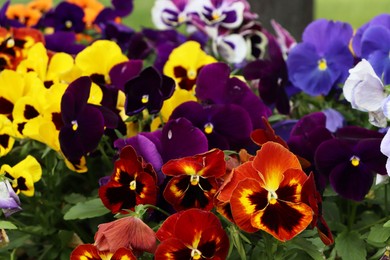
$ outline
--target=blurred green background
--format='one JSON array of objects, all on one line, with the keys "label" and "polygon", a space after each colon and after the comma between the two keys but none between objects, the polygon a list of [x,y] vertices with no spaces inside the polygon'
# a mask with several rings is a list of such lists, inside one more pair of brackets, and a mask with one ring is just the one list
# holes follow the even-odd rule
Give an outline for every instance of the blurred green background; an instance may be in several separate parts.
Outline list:
[{"label": "blurred green background", "polygon": [[[375,16],[381,13],[390,13],[390,0],[314,0],[314,8],[313,12],[315,18],[324,18],[348,22],[355,28],[357,28]],[[150,10],[155,0],[134,0],[134,10],[132,14],[124,20],[125,22],[136,29],[138,29],[142,26],[151,27],[152,23],[150,19]],[[11,3],[23,3],[28,2],[28,0],[11,0]],[[110,5],[110,0],[100,0],[103,4]],[[55,0],[54,3],[60,2],[59,0]],[[0,2],[4,2],[4,0],[0,0]]]}]

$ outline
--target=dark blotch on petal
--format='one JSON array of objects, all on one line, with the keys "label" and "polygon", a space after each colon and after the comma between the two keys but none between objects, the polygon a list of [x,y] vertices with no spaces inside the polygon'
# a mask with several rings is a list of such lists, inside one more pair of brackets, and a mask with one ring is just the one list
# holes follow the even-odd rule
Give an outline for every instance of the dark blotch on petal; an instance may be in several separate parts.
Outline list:
[{"label": "dark blotch on petal", "polygon": [[278,200],[278,202],[273,205],[270,204],[266,209],[262,218],[262,223],[266,226],[271,230],[277,233],[280,227],[288,231],[293,231],[294,227],[298,226],[303,216],[300,212],[295,209],[288,206],[285,202]]},{"label": "dark blotch on petal", "polygon": [[37,117],[39,114],[37,110],[32,106],[30,105],[26,105],[24,112],[24,117],[29,120],[30,119]]}]

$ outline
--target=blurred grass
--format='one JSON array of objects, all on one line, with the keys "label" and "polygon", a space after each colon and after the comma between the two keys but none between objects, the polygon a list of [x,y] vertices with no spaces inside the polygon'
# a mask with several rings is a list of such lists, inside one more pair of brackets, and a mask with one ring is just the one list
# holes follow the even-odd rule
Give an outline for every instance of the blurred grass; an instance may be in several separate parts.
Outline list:
[{"label": "blurred grass", "polygon": [[[390,13],[390,0],[314,0],[314,18],[324,18],[348,22],[355,28],[357,28],[368,21],[375,16],[382,13]],[[132,14],[124,19],[124,23],[125,23],[137,30],[143,26],[146,27],[153,27],[151,20],[151,8],[156,0],[134,0],[134,9]],[[11,0],[11,3],[25,3],[30,0]],[[99,1],[106,5],[110,5],[111,1],[109,0],[101,0]],[[54,0],[54,3],[58,3],[62,0]],[[6,0],[0,0],[0,3],[4,2]]]},{"label": "blurred grass", "polygon": [[314,0],[314,18],[324,18],[347,22],[351,24],[355,29],[367,22],[375,16],[379,14],[386,13],[390,13],[390,0]]}]

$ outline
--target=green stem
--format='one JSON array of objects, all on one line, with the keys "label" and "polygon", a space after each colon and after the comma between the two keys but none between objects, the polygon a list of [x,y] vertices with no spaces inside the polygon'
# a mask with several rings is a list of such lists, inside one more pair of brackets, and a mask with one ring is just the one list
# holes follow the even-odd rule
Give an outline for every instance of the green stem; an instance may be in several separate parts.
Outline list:
[{"label": "green stem", "polygon": [[351,202],[350,205],[350,207],[348,219],[348,230],[352,230],[352,227],[355,221],[356,213],[357,209],[357,205],[359,205],[355,202]]},{"label": "green stem", "polygon": [[171,214],[165,211],[160,208],[150,204],[144,204],[143,206],[146,208],[150,208],[158,211],[169,217]]},{"label": "green stem", "polygon": [[384,217],[374,222],[364,226],[356,230],[358,231],[356,232],[363,233],[361,232],[372,227],[373,226],[378,225],[376,224],[380,224],[388,220],[388,219],[387,215],[386,217]]},{"label": "green stem", "polygon": [[387,216],[389,215],[388,202],[388,187],[389,183],[388,182],[385,186],[384,191],[385,195],[384,193],[384,207],[385,215]]}]

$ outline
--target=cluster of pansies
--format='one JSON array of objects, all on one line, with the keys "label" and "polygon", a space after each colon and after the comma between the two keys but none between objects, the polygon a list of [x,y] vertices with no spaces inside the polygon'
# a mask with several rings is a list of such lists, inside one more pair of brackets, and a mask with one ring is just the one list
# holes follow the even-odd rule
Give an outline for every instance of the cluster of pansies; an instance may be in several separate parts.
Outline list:
[{"label": "cluster of pansies", "polygon": [[[150,14],[155,27],[136,31],[121,21],[133,11],[133,0],[112,0],[108,7],[94,0],[66,0],[54,6],[49,0],[35,0],[27,4],[13,4],[8,0],[0,8],[0,207],[8,221],[0,222],[0,229],[17,229],[28,234],[24,241],[38,248],[17,252],[20,243],[5,245],[4,249],[25,257],[69,258],[73,260],[98,259],[217,259],[256,257],[282,259],[311,256],[316,259],[349,255],[349,245],[358,245],[363,260],[367,254],[382,255],[390,238],[390,230],[375,241],[375,232],[367,235],[373,249],[362,249],[354,224],[365,231],[364,220],[356,221],[358,212],[366,214],[376,210],[371,227],[388,229],[387,183],[390,169],[390,135],[386,129],[390,106],[390,14],[379,15],[355,31],[349,23],[320,19],[308,24],[299,43],[277,21],[271,21],[274,33],[266,30],[246,0],[155,0]],[[42,225],[42,219],[53,225],[46,230],[27,227],[30,218]],[[101,217],[87,228],[74,221]],[[59,245],[47,245],[49,234],[60,238]],[[34,243],[34,234],[44,238]],[[39,216],[26,211],[33,208]],[[66,254],[58,253],[66,247]]]}]

